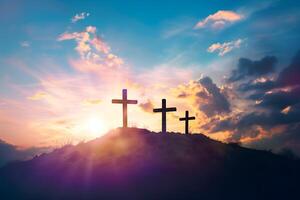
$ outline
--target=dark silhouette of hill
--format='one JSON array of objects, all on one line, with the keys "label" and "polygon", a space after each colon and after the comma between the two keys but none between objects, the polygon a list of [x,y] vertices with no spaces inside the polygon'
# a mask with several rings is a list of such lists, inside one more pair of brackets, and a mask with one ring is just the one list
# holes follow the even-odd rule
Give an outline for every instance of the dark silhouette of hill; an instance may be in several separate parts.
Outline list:
[{"label": "dark silhouette of hill", "polygon": [[12,162],[20,160],[27,160],[32,158],[36,155],[40,154],[43,152],[49,152],[50,150],[50,148],[33,148],[21,149],[18,147],[8,143],[0,139],[0,167],[1,167],[10,162]]},{"label": "dark silhouette of hill", "polygon": [[177,134],[159,134],[136,128],[120,128],[111,131],[102,137],[86,143],[82,143],[75,146],[66,146],[53,152],[36,157],[32,160],[9,164],[0,169],[0,189],[1,199],[114,199],[149,199],[153,200],[162,199],[245,199],[297,199],[300,176],[300,165],[298,161],[275,155],[269,152],[248,149],[235,145],[224,144],[210,139],[200,134],[189,135]]}]

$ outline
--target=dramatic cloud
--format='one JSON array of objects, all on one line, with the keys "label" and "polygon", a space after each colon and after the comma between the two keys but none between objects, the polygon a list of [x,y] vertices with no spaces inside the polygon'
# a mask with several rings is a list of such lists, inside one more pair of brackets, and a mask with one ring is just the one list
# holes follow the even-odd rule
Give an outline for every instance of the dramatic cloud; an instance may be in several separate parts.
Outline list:
[{"label": "dramatic cloud", "polygon": [[219,56],[223,56],[228,53],[232,51],[234,49],[240,48],[241,44],[245,41],[242,39],[236,39],[238,40],[222,43],[215,43],[210,46],[207,50],[207,52],[212,53],[217,51],[219,52],[218,54]]},{"label": "dramatic cloud", "polygon": [[275,82],[272,80],[264,78],[258,78],[260,79],[251,80],[246,83],[242,83],[240,84],[238,89],[243,92],[250,91],[254,90],[257,91],[261,92],[268,91],[275,87]]},{"label": "dramatic cloud", "polygon": [[275,65],[277,62],[277,58],[273,56],[266,56],[260,60],[254,61],[251,60],[246,58],[240,58],[239,61],[237,68],[233,70],[230,77],[229,76],[229,81],[232,82],[238,81],[244,78],[251,77],[257,77],[265,75],[270,73],[274,71],[275,69]]},{"label": "dramatic cloud", "polygon": [[208,117],[211,117],[215,115],[226,113],[230,112],[230,103],[222,92],[220,88],[208,77],[203,77],[205,78],[202,78],[198,81],[192,81],[188,84],[179,86],[179,87],[174,90],[174,92],[178,98],[191,98],[194,105],[202,112]]},{"label": "dramatic cloud", "polygon": [[249,147],[263,149],[272,149],[272,151],[280,153],[284,150],[289,150],[292,154],[296,154],[299,159],[300,151],[300,142],[299,144],[300,138],[300,133],[299,135],[300,129],[300,123],[296,123],[292,125],[283,126],[279,131],[281,131],[274,134],[270,137],[266,137],[259,140],[253,141],[250,145],[249,143]]},{"label": "dramatic cloud", "polygon": [[237,13],[232,11],[221,10],[209,16],[202,20],[197,23],[194,28],[197,29],[203,28],[206,27],[210,27],[214,29],[220,29],[229,24],[239,21],[243,18],[243,16]]},{"label": "dramatic cloud", "polygon": [[72,17],[71,21],[73,22],[71,23],[76,23],[77,21],[82,20],[89,16],[91,14],[89,13],[83,12],[78,14],[77,14],[73,17]]},{"label": "dramatic cloud", "polygon": [[[244,83],[240,84],[239,89],[240,91],[244,92],[251,91],[255,91],[255,94],[251,96],[254,99],[261,98],[267,92],[271,93],[278,92],[289,92],[296,87],[300,86],[300,81],[298,77],[300,76],[300,50],[293,59],[290,65],[283,69],[279,74],[277,78],[278,79],[269,79],[263,78],[257,79],[253,81],[249,81],[248,83]],[[273,72],[273,67],[269,67]]]},{"label": "dramatic cloud", "polygon": [[[288,112],[284,113],[271,110],[267,112],[253,112],[245,115],[235,122],[231,121],[232,126],[231,124],[230,128],[233,132],[232,137],[228,140],[239,141],[243,141],[247,142],[247,140],[251,142],[259,140],[263,138],[270,138],[274,136],[274,134],[287,134],[286,132],[293,130],[293,132],[300,131],[298,124],[300,123],[300,109],[299,111],[300,106],[296,105],[291,108]],[[280,146],[275,147],[279,148]]]},{"label": "dramatic cloud", "polygon": [[280,73],[277,80],[277,84],[279,87],[294,86],[299,86],[300,84],[300,51],[298,51],[296,55],[294,57],[290,65],[280,72]]},{"label": "dramatic cloud", "polygon": [[277,109],[281,110],[287,108],[285,107],[296,105],[294,104],[300,103],[300,87],[296,87],[296,88],[290,90],[284,91],[272,92],[264,94],[262,97],[257,99],[260,103],[256,104],[259,106],[265,107],[269,107],[273,109]]},{"label": "dramatic cloud", "polygon": [[202,92],[198,93],[197,96],[206,100],[207,98],[207,104],[201,105],[200,104],[200,108],[207,116],[211,116],[217,114],[230,112],[230,105],[226,98],[221,92],[220,88],[218,88],[209,77],[205,77],[205,78],[200,79],[199,83],[206,89],[207,93],[208,94],[206,94]]},{"label": "dramatic cloud", "polygon": [[[266,57],[258,61],[253,61],[246,59],[240,61],[237,69],[233,71],[232,75],[230,80],[236,82],[239,93],[248,99],[248,106],[239,113],[228,118],[217,121],[209,124],[210,131],[213,133],[221,131],[230,131],[231,135],[226,139],[229,141],[241,142],[252,147],[261,148],[269,148],[277,151],[288,148],[300,154],[300,139],[299,135],[300,131],[300,55],[299,51],[289,65],[280,72],[276,78],[267,78],[261,77],[274,71],[274,66],[277,59],[271,56]],[[250,76],[253,79],[247,82],[241,80]]]},{"label": "dramatic cloud", "polygon": [[300,83],[299,79],[300,71],[300,56],[299,51],[293,59],[290,65],[282,70],[279,74],[277,79],[273,80],[266,80],[262,82],[250,82],[242,84],[239,89],[243,92],[251,91],[252,93],[249,97],[249,99],[255,100],[257,106],[274,110],[278,111],[283,110],[300,103]]}]

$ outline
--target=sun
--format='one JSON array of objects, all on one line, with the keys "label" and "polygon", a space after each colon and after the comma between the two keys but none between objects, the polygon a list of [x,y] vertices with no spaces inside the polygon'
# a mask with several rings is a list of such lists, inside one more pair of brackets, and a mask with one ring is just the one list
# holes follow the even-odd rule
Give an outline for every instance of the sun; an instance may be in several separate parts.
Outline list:
[{"label": "sun", "polygon": [[105,130],[103,122],[99,117],[91,117],[87,119],[85,124],[85,128],[92,137],[98,137],[104,134]]}]

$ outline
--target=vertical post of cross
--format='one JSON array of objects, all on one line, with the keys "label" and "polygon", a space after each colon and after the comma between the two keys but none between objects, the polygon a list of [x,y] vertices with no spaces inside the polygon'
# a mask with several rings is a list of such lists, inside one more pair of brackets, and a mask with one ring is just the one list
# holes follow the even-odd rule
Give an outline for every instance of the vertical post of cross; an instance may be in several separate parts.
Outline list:
[{"label": "vertical post of cross", "polygon": [[[189,127],[189,120],[186,120],[185,127],[185,134],[188,134],[189,130],[188,131]],[[189,111],[185,111],[185,118],[188,118],[189,116]]]},{"label": "vertical post of cross", "polygon": [[[165,111],[163,112],[162,113],[162,133],[166,133],[166,111]],[[166,99],[162,99],[162,109],[165,110],[166,110]]]},{"label": "vertical post of cross", "polygon": [[127,98],[127,89],[123,89],[122,92],[123,108],[123,126],[125,129],[128,125],[126,124],[128,124],[127,113],[127,102],[126,104]]}]

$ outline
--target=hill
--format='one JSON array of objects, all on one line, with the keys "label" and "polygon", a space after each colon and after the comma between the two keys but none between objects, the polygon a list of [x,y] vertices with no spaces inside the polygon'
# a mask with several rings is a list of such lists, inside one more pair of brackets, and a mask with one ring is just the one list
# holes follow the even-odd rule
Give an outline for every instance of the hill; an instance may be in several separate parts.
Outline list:
[{"label": "hill", "polygon": [[48,148],[32,148],[22,149],[18,147],[8,143],[0,139],[0,167],[1,167],[10,162],[13,162],[19,160],[27,160],[32,158],[36,155],[38,155],[42,153],[43,152],[48,152],[52,149]]},{"label": "hill", "polygon": [[175,133],[169,134],[159,134],[142,129],[132,128],[120,128],[111,131],[102,137],[86,143],[82,143],[75,146],[66,146],[49,153],[38,156],[31,160],[10,164],[0,169],[0,192],[2,199],[292,199],[297,197],[298,181],[300,177],[300,165],[298,161],[292,160],[264,151],[252,150],[233,145],[224,144],[210,139],[201,134],[185,135]]}]

